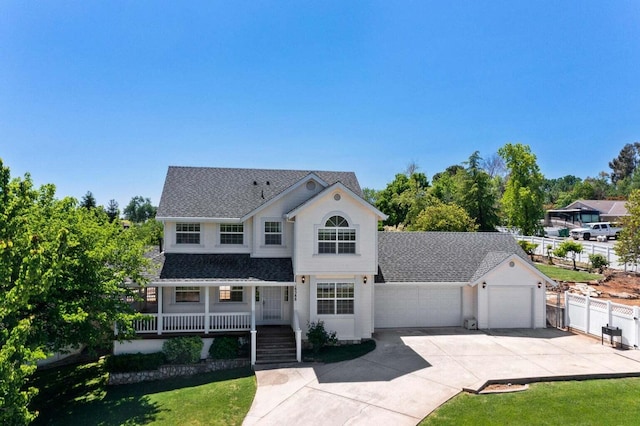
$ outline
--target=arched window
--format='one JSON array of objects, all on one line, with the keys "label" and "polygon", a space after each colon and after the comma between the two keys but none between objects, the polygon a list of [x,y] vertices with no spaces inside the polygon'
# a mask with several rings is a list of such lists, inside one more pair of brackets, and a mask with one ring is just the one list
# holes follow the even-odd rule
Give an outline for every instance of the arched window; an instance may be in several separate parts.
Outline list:
[{"label": "arched window", "polygon": [[349,227],[348,221],[342,216],[335,215],[329,218],[326,222],[324,227],[318,229],[318,254],[352,254],[356,253],[356,229]]}]

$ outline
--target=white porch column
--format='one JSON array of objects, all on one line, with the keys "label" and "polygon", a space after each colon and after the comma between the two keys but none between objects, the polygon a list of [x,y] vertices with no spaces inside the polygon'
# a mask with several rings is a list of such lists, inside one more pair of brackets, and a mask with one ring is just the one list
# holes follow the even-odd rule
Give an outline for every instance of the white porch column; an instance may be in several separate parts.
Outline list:
[{"label": "white porch column", "polygon": [[157,334],[160,335],[162,334],[163,324],[162,310],[163,308],[163,287],[157,287],[158,312],[157,313]]},{"label": "white porch column", "polygon": [[255,286],[251,286],[251,329],[250,333],[251,337],[251,365],[254,366],[256,362],[257,354],[257,347],[256,349],[257,341],[257,333],[255,321],[255,302],[256,290]]},{"label": "white porch column", "polygon": [[205,290],[205,311],[204,330],[205,334],[208,334],[210,329],[210,320],[209,309],[210,291],[210,287],[206,285]]}]

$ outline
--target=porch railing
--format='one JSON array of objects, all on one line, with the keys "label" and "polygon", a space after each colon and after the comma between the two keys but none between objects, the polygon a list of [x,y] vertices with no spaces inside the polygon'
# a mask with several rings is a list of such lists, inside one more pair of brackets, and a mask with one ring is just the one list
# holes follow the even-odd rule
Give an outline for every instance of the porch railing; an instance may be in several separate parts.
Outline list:
[{"label": "porch railing", "polygon": [[[204,313],[182,314],[162,314],[160,322],[157,314],[147,314],[145,318],[134,321],[133,326],[137,333],[143,334],[152,333],[161,334],[165,332],[170,333],[192,333],[197,332],[201,333],[235,331],[247,331],[251,329],[251,313],[247,312],[239,313],[210,313],[208,325]],[[157,326],[161,323],[161,327]]]}]

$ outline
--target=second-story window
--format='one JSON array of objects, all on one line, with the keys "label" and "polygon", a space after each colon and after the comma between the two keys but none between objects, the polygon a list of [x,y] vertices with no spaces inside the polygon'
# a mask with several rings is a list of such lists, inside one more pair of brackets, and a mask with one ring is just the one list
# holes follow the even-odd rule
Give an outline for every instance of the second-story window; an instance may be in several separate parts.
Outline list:
[{"label": "second-story window", "polygon": [[242,245],[244,242],[244,231],[243,224],[220,224],[220,244],[238,245]]},{"label": "second-story window", "polygon": [[200,244],[200,223],[176,223],[176,244]]},{"label": "second-story window", "polygon": [[264,241],[265,245],[282,245],[282,222],[276,221],[266,221],[264,224]]},{"label": "second-story window", "polygon": [[356,229],[349,226],[348,221],[341,216],[331,216],[326,222],[324,227],[318,229],[318,254],[352,254],[356,253]]}]

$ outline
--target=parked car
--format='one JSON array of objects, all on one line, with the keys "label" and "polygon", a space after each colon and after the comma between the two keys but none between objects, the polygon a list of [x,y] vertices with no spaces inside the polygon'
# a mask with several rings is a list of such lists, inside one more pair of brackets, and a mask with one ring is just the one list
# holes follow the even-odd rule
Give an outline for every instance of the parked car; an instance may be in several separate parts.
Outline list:
[{"label": "parked car", "polygon": [[604,237],[605,239],[614,238],[618,238],[621,228],[612,226],[610,222],[597,222],[593,223],[590,223],[581,228],[571,229],[570,234],[573,239],[577,240],[581,238],[586,241],[590,240],[593,237]]}]

